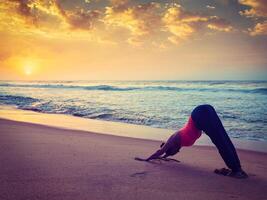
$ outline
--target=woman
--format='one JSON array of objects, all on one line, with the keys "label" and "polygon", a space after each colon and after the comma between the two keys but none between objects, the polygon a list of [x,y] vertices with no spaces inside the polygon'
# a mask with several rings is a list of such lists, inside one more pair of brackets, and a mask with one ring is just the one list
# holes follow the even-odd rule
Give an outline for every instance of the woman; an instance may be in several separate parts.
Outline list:
[{"label": "woman", "polygon": [[169,156],[175,155],[179,151],[181,147],[188,146],[192,146],[195,142],[201,135],[201,132],[204,131],[210,138],[217,148],[219,152],[225,163],[230,169],[221,168],[223,169],[217,169],[213,172],[223,175],[238,178],[246,178],[249,176],[242,170],[239,159],[234,146],[231,141],[224,128],[221,121],[218,116],[214,108],[210,105],[198,105],[192,112],[186,125],[181,129],[170,136],[166,143],[162,143],[161,148],[149,157],[146,159],[139,158],[135,158],[136,160],[143,161],[149,161],[155,159],[159,159],[166,158]]}]

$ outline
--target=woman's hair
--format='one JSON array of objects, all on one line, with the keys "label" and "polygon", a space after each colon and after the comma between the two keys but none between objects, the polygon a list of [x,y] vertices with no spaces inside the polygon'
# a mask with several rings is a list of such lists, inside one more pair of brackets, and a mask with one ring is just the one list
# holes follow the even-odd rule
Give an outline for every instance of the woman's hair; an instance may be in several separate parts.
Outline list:
[{"label": "woman's hair", "polygon": [[161,147],[163,147],[165,143],[164,141],[160,146]]}]

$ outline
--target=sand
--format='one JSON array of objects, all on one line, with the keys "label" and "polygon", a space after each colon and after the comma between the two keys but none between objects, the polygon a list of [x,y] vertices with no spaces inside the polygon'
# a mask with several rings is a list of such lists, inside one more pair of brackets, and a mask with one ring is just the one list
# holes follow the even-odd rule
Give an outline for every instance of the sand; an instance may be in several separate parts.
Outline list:
[{"label": "sand", "polygon": [[267,154],[243,150],[237,150],[244,169],[251,177],[242,180],[216,175],[212,170],[225,166],[216,149],[212,147],[198,146],[183,148],[179,154],[173,157],[182,162],[140,162],[132,159],[136,156],[148,156],[160,145],[159,141],[139,139],[100,134],[85,131],[69,130],[22,122],[0,119],[0,200],[28,200],[35,199],[52,200],[56,199],[69,200],[105,200],[146,199],[161,200],[174,199],[189,200],[193,199],[206,200],[247,199],[251,200],[267,198]]}]

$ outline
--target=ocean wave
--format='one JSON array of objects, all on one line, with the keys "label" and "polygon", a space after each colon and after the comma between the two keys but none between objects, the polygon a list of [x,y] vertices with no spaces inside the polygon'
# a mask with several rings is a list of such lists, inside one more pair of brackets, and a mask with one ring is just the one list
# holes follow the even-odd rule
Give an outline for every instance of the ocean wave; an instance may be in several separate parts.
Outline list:
[{"label": "ocean wave", "polygon": [[251,91],[255,93],[260,93],[267,94],[267,88],[258,88]]},{"label": "ocean wave", "polygon": [[148,90],[150,90],[175,91],[187,92],[187,91],[208,92],[234,92],[251,93],[256,93],[267,94],[267,88],[246,89],[234,88],[211,88],[207,87],[199,88],[184,88],[172,86],[148,86],[143,88],[143,89]]},{"label": "ocean wave", "polygon": [[20,106],[28,104],[31,104],[35,102],[39,101],[39,99],[28,97],[21,96],[9,95],[0,95],[0,102],[6,104],[15,105]]},{"label": "ocean wave", "polygon": [[87,117],[87,118],[94,119],[106,119],[111,118],[112,120],[113,114],[109,113],[98,113],[88,116]]},{"label": "ocean wave", "polygon": [[[88,86],[76,85],[54,84],[21,84],[1,83],[0,87],[17,87],[34,88],[38,88],[71,89],[78,89],[94,91],[129,91],[133,90],[154,91],[167,91],[188,92],[195,92],[193,91],[200,92],[235,92],[250,93],[254,93],[267,94],[267,88],[264,87],[260,88],[226,88],[206,87],[195,87],[163,86],[159,85],[145,86],[135,86],[137,87],[130,86],[120,87],[112,85],[96,85]],[[214,85],[220,84],[224,84],[224,81],[223,83],[219,82],[214,82],[216,83],[210,83]]]},{"label": "ocean wave", "polygon": [[54,88],[58,89],[63,88],[71,88],[69,89],[73,88],[75,89],[76,88],[83,88],[80,86],[71,85],[57,84],[16,84],[6,83],[2,83],[4,84],[0,84],[0,87],[15,87],[32,88]]},{"label": "ocean wave", "polygon": [[84,89],[89,90],[97,90],[112,91],[123,91],[136,90],[141,88],[133,87],[124,87],[126,88],[112,86],[106,85],[99,85],[95,86],[89,86],[83,87]]},{"label": "ocean wave", "polygon": [[5,84],[0,84],[0,87],[15,87],[34,88],[44,88],[67,89],[79,89],[92,90],[96,90],[113,91],[126,91],[139,89],[141,88],[133,87],[119,87],[108,85],[103,85],[85,86],[73,85],[55,84],[15,84],[3,83]]}]

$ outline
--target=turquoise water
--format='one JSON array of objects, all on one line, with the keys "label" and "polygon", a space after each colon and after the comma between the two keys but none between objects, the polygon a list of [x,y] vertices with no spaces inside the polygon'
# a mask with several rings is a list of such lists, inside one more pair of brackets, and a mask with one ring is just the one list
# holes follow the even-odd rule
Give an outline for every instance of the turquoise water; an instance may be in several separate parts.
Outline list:
[{"label": "turquoise water", "polygon": [[267,141],[267,81],[39,81],[35,82],[11,81],[0,81],[0,104],[14,105],[21,109],[26,109],[48,113],[58,113],[72,115],[87,118],[144,125],[154,127],[172,129],[178,129],[183,126],[194,107],[201,104],[210,104],[214,106],[218,113],[229,135],[234,138],[238,138],[246,140],[256,140]]}]

